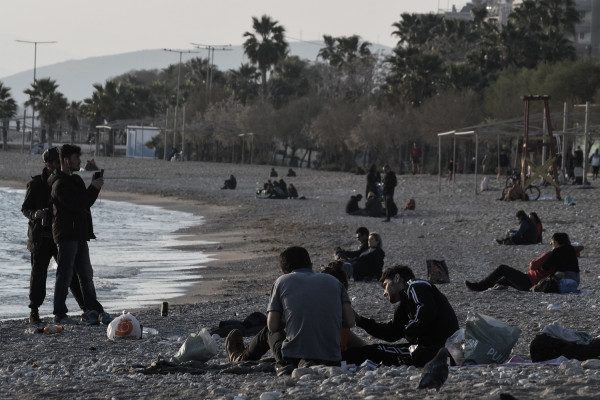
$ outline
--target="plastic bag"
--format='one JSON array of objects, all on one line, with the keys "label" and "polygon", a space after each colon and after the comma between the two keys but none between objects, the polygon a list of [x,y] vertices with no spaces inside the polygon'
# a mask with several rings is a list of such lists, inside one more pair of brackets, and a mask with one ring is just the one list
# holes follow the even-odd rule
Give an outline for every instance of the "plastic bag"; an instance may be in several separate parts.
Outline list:
[{"label": "plastic bag", "polygon": [[207,361],[212,358],[217,354],[217,344],[206,328],[204,328],[199,332],[190,334],[186,339],[175,356],[173,357],[172,361],[177,362],[182,362],[190,360],[203,361]]},{"label": "plastic bag", "polygon": [[505,323],[494,318],[476,313],[469,312],[467,316],[466,327],[457,331],[447,340],[446,345],[457,365],[484,364],[504,363],[508,359],[513,348],[521,332],[521,328],[509,326]]},{"label": "plastic bag", "polygon": [[110,323],[107,328],[107,337],[112,340],[120,338],[133,338],[138,339],[142,337],[142,330],[141,326],[139,322],[133,315],[129,313],[125,313],[113,319]]},{"label": "plastic bag", "polygon": [[465,343],[469,345],[465,347],[464,358],[465,356],[465,364],[484,364],[503,363],[508,359],[513,348],[522,330],[517,327],[512,327],[501,321],[488,316],[470,312],[467,316],[467,320],[465,330]]}]

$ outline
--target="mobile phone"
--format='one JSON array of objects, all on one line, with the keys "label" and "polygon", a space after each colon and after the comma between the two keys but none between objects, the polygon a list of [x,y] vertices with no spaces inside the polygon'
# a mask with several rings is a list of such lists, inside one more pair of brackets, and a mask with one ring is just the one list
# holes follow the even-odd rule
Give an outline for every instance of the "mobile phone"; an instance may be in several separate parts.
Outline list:
[{"label": "mobile phone", "polygon": [[103,177],[104,171],[104,169],[101,169],[101,170],[94,173],[93,178],[93,179],[97,179]]}]

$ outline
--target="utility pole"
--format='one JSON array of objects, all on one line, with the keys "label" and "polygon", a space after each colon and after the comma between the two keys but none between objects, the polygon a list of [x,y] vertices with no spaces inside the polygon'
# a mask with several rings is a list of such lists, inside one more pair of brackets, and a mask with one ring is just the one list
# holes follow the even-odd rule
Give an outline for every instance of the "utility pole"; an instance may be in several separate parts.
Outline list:
[{"label": "utility pole", "polygon": [[[34,44],[34,77],[33,82],[35,86],[36,80],[36,69],[37,49],[37,44],[49,44],[58,43],[55,41],[32,41],[18,40],[14,41],[22,43]],[[33,103],[32,106],[32,115],[31,132],[30,151],[33,146],[34,134],[34,126],[35,108]],[[25,129],[25,126],[22,128]]]},{"label": "utility pole", "polygon": [[212,89],[212,79],[213,75],[212,71],[212,67],[214,64],[214,50],[221,51],[231,51],[232,44],[224,45],[208,45],[204,44],[190,43],[199,49],[204,49],[208,50],[208,66],[206,83],[207,93]]},{"label": "utility pole", "polygon": [[[177,121],[179,101],[180,83],[181,66],[182,60],[182,53],[199,53],[191,50],[180,50],[166,49],[165,47],[164,51],[171,52],[179,53],[180,56],[179,61],[178,75],[177,86],[177,93],[174,122],[173,143],[173,147],[174,149],[176,144],[177,126]],[[182,159],[183,157],[183,148],[184,146],[182,137]]]}]

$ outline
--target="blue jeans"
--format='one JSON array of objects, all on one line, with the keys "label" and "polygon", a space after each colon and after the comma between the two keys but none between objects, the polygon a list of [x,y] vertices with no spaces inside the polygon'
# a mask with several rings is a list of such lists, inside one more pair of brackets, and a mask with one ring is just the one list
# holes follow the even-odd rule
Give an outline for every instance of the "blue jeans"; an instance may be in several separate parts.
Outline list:
[{"label": "blue jeans", "polygon": [[83,297],[83,301],[87,310],[95,310],[99,313],[104,311],[102,305],[97,301],[96,296],[95,287],[93,281],[93,271],[89,256],[89,251],[87,241],[65,240],[58,244],[57,268],[54,298],[54,315],[65,315],[68,311],[66,304],[66,299],[71,281],[74,273],[78,277]]}]

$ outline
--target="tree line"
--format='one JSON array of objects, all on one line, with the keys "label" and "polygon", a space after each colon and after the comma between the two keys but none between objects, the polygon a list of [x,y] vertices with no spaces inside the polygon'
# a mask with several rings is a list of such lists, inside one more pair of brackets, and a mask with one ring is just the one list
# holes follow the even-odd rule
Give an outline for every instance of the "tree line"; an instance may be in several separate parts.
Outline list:
[{"label": "tree line", "polygon": [[[209,161],[302,164],[324,169],[349,170],[388,163],[401,169],[413,142],[418,142],[425,150],[437,147],[437,133],[457,128],[521,115],[523,107],[519,96],[526,94],[551,94],[551,107],[562,109],[562,102],[574,104],[595,100],[600,83],[600,65],[587,54],[578,54],[569,38],[574,36],[579,15],[572,0],[526,0],[509,15],[507,25],[499,26],[490,20],[484,7],[472,6],[472,20],[452,20],[436,14],[401,14],[399,21],[393,23],[391,33],[398,41],[391,54],[373,53],[370,44],[356,35],[345,37],[323,36],[324,47],[320,49],[316,62],[290,55],[284,26],[267,15],[252,18],[252,29],[244,33],[244,50],[249,62],[234,70],[220,71],[205,58],[194,58],[181,65],[181,80],[178,85],[178,65],[171,65],[165,69],[134,71],[93,86],[93,94],[82,102],[68,101],[51,78],[38,79],[24,92],[30,96],[25,106],[34,106],[46,136],[41,141],[53,142],[57,128],[69,132],[71,142],[82,129],[90,130],[106,121],[134,121],[168,128],[151,143],[161,156],[168,149],[181,146],[181,131],[185,129],[184,159]],[[17,107],[8,89],[0,81],[0,117],[4,122],[4,141],[9,119],[14,118]],[[185,114],[179,109],[175,143],[168,130],[172,127],[178,88]]]}]

